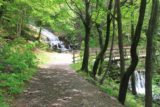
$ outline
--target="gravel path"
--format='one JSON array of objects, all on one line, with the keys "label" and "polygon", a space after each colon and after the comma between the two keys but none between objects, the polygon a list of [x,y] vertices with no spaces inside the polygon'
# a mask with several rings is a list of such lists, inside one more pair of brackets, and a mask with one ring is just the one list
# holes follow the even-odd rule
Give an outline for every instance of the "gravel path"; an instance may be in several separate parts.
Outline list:
[{"label": "gravel path", "polygon": [[12,107],[123,107],[115,98],[111,97],[106,94],[102,92],[96,87],[85,80],[74,72],[69,66],[70,65],[72,56],[69,54],[55,54],[50,58],[55,58],[53,57],[59,58],[58,62],[54,61],[40,67],[39,71],[35,77],[33,77],[24,93],[23,93],[16,98]]}]

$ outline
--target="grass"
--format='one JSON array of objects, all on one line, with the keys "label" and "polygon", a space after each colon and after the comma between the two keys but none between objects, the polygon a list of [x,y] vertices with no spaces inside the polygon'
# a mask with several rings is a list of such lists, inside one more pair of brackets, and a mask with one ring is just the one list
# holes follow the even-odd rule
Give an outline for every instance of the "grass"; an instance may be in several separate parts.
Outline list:
[{"label": "grass", "polygon": [[44,64],[50,60],[49,55],[45,54],[47,53],[41,50],[37,49],[36,51],[35,49],[35,54],[38,60],[39,65],[40,64]]}]

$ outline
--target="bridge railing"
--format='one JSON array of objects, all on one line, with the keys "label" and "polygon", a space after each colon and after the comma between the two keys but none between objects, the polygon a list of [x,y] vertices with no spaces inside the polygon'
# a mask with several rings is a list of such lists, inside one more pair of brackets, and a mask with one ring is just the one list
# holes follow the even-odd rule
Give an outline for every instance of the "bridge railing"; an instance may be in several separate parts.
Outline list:
[{"label": "bridge railing", "polygon": [[[73,57],[73,63],[75,63],[81,60],[82,58],[82,53],[79,52],[84,50],[74,50],[72,51]],[[121,60],[120,59],[119,50],[118,48],[114,48],[112,52],[112,60],[117,61]],[[100,51],[100,49],[96,48],[90,48],[89,52],[90,50],[90,55],[88,55],[94,59],[96,59],[96,57]],[[125,60],[127,60],[131,58],[130,53],[130,47],[124,47],[124,56]],[[143,49],[138,49],[137,52],[139,57],[141,58],[145,58],[146,54],[146,51]],[[110,49],[107,49],[106,53],[105,54],[105,59],[108,58],[109,58]]]}]

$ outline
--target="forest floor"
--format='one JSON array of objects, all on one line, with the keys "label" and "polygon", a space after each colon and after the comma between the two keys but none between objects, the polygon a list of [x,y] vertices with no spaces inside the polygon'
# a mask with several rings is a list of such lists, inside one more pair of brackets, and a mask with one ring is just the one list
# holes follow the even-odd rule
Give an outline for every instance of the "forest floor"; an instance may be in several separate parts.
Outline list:
[{"label": "forest floor", "polygon": [[91,84],[84,79],[80,76],[72,69],[68,66],[72,63],[72,54],[70,53],[48,53],[47,55],[49,56],[50,60],[48,63],[40,65],[39,67],[39,71],[29,82],[26,88],[22,94],[17,96],[15,100],[13,102],[12,107],[124,107],[114,98],[109,96],[105,93],[101,92],[97,87],[92,84]]}]

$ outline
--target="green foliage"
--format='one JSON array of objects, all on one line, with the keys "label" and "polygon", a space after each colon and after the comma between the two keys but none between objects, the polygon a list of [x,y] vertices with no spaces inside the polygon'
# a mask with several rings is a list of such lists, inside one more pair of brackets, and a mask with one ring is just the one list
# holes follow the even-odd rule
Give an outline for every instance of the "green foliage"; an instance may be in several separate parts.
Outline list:
[{"label": "green foliage", "polygon": [[9,42],[5,42],[5,40],[1,38],[0,41],[3,41],[3,43],[1,42],[3,44],[0,44],[1,49],[0,50],[0,71],[0,106],[3,107],[9,107],[8,102],[11,100],[12,96],[21,93],[23,90],[25,85],[24,83],[32,77],[36,70],[35,71],[37,63],[36,58],[33,52],[35,45],[34,43],[29,43],[25,40],[22,38],[18,38],[14,40]]},{"label": "green foliage", "polygon": [[125,105],[127,106],[125,107],[143,107],[144,103],[143,105],[143,100],[135,96],[130,93],[128,93],[126,97],[127,97]]},{"label": "green foliage", "polygon": [[118,88],[119,90],[118,85],[119,84],[116,84],[112,79],[108,79],[104,81],[104,84],[99,86],[102,90],[103,91],[112,96],[117,97],[118,93]]},{"label": "green foliage", "polygon": [[98,45],[98,38],[94,37],[91,37],[90,40],[90,47],[93,48],[97,47]]},{"label": "green foliage", "polygon": [[8,94],[17,94],[21,92],[22,92],[24,87],[23,88],[24,82],[25,81],[31,78],[31,76],[35,73],[35,69],[28,69],[27,71],[27,69],[23,72],[19,73],[5,74],[1,74],[0,77],[1,82],[0,85],[1,89],[5,89],[5,92],[6,90]]},{"label": "green foliage", "polygon": [[3,73],[0,74],[0,82],[1,80],[0,85],[0,104],[4,106],[1,107],[5,106],[3,107],[8,107],[6,102],[8,102],[9,101],[11,97],[8,96],[12,96],[20,93],[23,91],[25,83],[25,81],[29,80],[35,73],[36,70],[34,69],[26,69],[26,70],[22,72],[9,74]]},{"label": "green foliage", "polygon": [[0,56],[1,60],[0,69],[2,72],[20,72],[26,69],[30,68],[35,67],[36,63],[35,60],[36,58],[32,51],[33,47],[34,48],[32,44],[26,44],[26,41],[22,39],[19,38],[15,40],[8,44],[3,46],[0,52]]},{"label": "green foliage", "polygon": [[69,65],[72,66],[70,67],[77,71],[80,69],[81,65],[81,63],[76,63],[74,64]]}]

